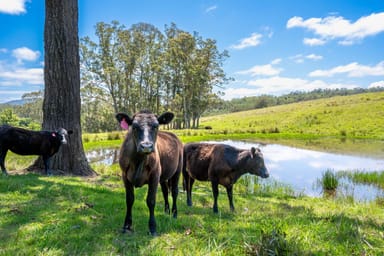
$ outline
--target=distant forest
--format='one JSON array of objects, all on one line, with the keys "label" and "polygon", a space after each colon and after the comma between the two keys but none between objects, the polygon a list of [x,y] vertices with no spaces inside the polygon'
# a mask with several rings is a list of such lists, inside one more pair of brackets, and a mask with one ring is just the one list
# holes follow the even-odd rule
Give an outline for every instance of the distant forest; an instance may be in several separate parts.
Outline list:
[{"label": "distant forest", "polygon": [[265,95],[246,97],[233,99],[229,101],[225,101],[223,100],[213,107],[208,109],[208,111],[203,115],[206,116],[236,112],[244,111],[248,110],[264,108],[274,106],[288,104],[298,102],[332,97],[337,96],[342,96],[351,95],[370,92],[379,92],[384,91],[384,87],[376,87],[367,89],[361,88],[347,89],[343,88],[339,89],[316,89],[312,91],[307,92],[299,91],[295,91],[281,96]]}]

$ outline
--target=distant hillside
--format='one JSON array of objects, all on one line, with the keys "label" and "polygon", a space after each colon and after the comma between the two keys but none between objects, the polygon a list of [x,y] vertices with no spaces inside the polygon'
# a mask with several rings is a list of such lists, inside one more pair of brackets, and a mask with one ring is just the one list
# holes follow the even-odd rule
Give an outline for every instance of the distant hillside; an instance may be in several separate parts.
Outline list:
[{"label": "distant hillside", "polygon": [[18,100],[14,100],[3,103],[0,104],[2,106],[14,106],[23,105],[29,101],[30,100],[20,99]]},{"label": "distant hillside", "polygon": [[278,96],[268,95],[252,96],[240,98],[233,99],[229,101],[223,101],[218,104],[207,112],[206,111],[205,116],[211,115],[228,113],[263,108],[274,106],[287,104],[311,100],[329,98],[336,96],[342,96],[353,95],[371,92],[380,92],[384,91],[384,87],[376,87],[367,89],[363,88],[345,89],[316,89],[312,91],[308,92],[298,91],[292,92],[284,95]]},{"label": "distant hillside", "polygon": [[202,118],[200,123],[201,127],[210,126],[214,129],[225,130],[229,132],[272,133],[295,134],[306,134],[332,136],[342,136],[358,138],[373,138],[384,139],[384,92],[375,92],[344,96],[337,96],[330,98],[313,100],[259,109],[226,114],[211,116]]}]

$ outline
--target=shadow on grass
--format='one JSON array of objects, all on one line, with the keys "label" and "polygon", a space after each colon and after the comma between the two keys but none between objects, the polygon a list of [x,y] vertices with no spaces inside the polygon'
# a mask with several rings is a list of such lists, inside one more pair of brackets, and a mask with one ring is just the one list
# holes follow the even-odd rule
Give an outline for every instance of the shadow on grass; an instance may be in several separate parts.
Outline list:
[{"label": "shadow on grass", "polygon": [[76,177],[47,177],[34,174],[0,176],[0,255],[11,255],[61,254],[82,255],[152,255],[156,254],[165,255],[179,252],[198,253],[216,253],[265,255],[270,250],[277,250],[282,255],[311,255],[334,254],[344,255],[357,254],[376,254],[382,248],[380,234],[384,233],[384,227],[381,222],[373,218],[361,218],[357,213],[349,214],[347,205],[343,210],[328,210],[328,203],[318,199],[319,204],[292,197],[270,197],[263,194],[245,195],[234,194],[235,213],[229,210],[228,199],[225,192],[220,191],[219,200],[219,215],[212,212],[213,195],[209,187],[196,186],[193,196],[194,207],[186,206],[186,194],[180,189],[178,200],[178,216],[176,220],[164,213],[164,202],[159,189],[155,211],[160,237],[155,239],[148,235],[148,209],[145,202],[147,187],[135,189],[135,202],[133,208],[133,223],[135,232],[131,234],[120,234],[125,214],[125,195],[123,185],[118,177],[99,177],[95,180],[86,180]]},{"label": "shadow on grass", "polygon": [[124,235],[120,233],[125,213],[125,196],[122,184],[120,188],[110,188],[100,184],[85,183],[81,178],[73,177],[47,177],[34,174],[14,175],[0,177],[0,213],[0,254],[12,255],[23,254],[36,254],[40,252],[53,252],[61,254],[86,254],[90,255],[108,253],[125,253],[136,252],[152,239],[147,233],[148,212],[144,199],[145,189],[136,193],[136,199],[133,211],[134,224],[136,232],[131,235]]}]

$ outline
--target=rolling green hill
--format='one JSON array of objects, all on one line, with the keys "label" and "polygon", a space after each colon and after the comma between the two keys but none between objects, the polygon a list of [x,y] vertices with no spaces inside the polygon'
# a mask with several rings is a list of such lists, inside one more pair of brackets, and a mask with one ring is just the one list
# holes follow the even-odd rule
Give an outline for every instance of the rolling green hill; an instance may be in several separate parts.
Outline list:
[{"label": "rolling green hill", "polygon": [[222,132],[230,134],[233,133],[253,133],[266,134],[279,133],[281,137],[320,136],[331,136],[355,138],[384,139],[384,92],[375,92],[346,96],[340,96],[329,98],[277,106],[253,110],[220,115],[205,117],[201,119],[200,127],[212,126],[212,133]]}]

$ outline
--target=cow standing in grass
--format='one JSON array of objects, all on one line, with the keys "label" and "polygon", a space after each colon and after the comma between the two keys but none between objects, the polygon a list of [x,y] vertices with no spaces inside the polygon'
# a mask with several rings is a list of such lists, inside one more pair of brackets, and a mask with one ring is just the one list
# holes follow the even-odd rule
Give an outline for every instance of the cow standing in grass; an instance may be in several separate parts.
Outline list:
[{"label": "cow standing in grass", "polygon": [[139,111],[132,118],[126,114],[122,113],[117,114],[116,117],[123,129],[128,129],[127,135],[121,147],[119,162],[122,172],[122,178],[125,186],[126,196],[126,204],[127,210],[123,228],[123,233],[132,231],[132,208],[134,201],[134,188],[148,184],[148,190],[146,202],[149,209],[149,230],[152,235],[156,235],[156,223],[154,213],[158,185],[160,182],[165,202],[165,211],[170,213],[168,198],[168,188],[170,187],[173,199],[172,210],[173,217],[177,218],[177,208],[176,204],[178,192],[178,182],[182,168],[183,158],[183,146],[179,139],[173,134],[168,132],[158,131],[160,125],[170,123],[174,115],[168,111],[158,117],[149,111]]},{"label": "cow standing in grass", "polygon": [[213,210],[216,214],[218,210],[217,200],[219,191],[217,186],[220,184],[226,188],[231,211],[234,211],[233,198],[233,186],[235,183],[243,174],[248,173],[256,175],[265,178],[269,177],[269,173],[265,166],[263,156],[260,150],[253,147],[249,150],[240,149],[224,144],[198,143],[189,143],[184,146],[184,159],[183,170],[184,184],[187,191],[187,202],[188,206],[192,206],[192,187],[195,180],[211,182],[214,199]]},{"label": "cow standing in grass", "polygon": [[50,159],[59,149],[62,144],[67,144],[66,136],[72,133],[72,131],[68,131],[63,128],[60,128],[56,131],[33,131],[6,125],[0,126],[0,164],[3,174],[7,175],[7,171],[5,167],[5,158],[8,150],[10,150],[14,153],[21,155],[41,155],[43,159],[46,174],[50,175],[49,165]]}]

